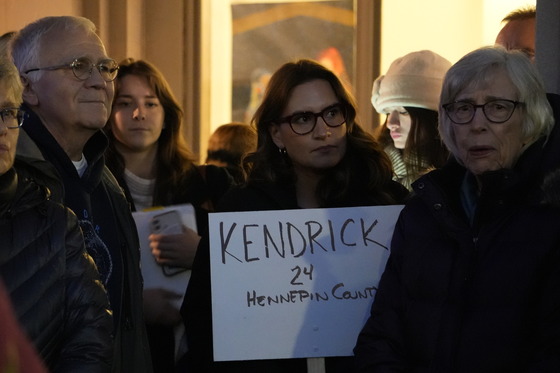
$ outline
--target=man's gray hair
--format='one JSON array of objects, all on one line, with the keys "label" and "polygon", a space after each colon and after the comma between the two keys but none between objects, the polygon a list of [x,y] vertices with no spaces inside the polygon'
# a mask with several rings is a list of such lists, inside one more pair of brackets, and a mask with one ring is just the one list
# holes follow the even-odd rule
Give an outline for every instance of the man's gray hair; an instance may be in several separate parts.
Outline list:
[{"label": "man's gray hair", "polygon": [[[14,63],[21,74],[28,69],[41,67],[39,57],[42,41],[51,31],[64,31],[70,33],[78,31],[84,31],[89,34],[96,34],[96,26],[92,21],[84,17],[68,16],[49,16],[37,20],[27,25],[15,34],[12,41],[11,48],[11,52]],[[37,73],[37,79],[41,75]]]}]

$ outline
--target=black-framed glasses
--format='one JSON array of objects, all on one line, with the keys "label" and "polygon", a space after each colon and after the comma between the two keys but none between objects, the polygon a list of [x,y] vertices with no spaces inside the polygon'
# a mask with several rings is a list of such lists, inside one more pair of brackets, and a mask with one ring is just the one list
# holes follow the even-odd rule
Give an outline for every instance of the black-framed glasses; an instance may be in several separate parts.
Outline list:
[{"label": "black-framed glasses", "polygon": [[16,129],[22,126],[26,115],[25,111],[18,108],[0,108],[0,117],[3,124],[9,129]]},{"label": "black-framed glasses", "polygon": [[347,111],[345,105],[341,104],[335,104],[323,109],[320,113],[308,112],[300,112],[281,118],[276,121],[278,123],[289,123],[290,126],[293,132],[300,135],[304,135],[313,131],[316,125],[318,117],[321,117],[327,126],[332,127],[338,127],[345,123],[347,118]]},{"label": "black-framed glasses", "polygon": [[87,80],[91,75],[94,67],[96,67],[104,81],[111,82],[116,78],[119,67],[117,62],[112,59],[106,59],[94,64],[89,58],[83,57],[74,59],[71,63],[53,66],[39,68],[35,68],[25,71],[25,74],[35,71],[44,70],[72,69],[74,76],[80,80]]},{"label": "black-framed glasses", "polygon": [[478,108],[481,108],[483,113],[488,120],[493,123],[503,123],[509,120],[518,105],[522,105],[522,102],[504,99],[490,100],[484,104],[478,105],[464,101],[458,101],[442,105],[447,115],[452,122],[458,124],[466,124],[471,122]]}]

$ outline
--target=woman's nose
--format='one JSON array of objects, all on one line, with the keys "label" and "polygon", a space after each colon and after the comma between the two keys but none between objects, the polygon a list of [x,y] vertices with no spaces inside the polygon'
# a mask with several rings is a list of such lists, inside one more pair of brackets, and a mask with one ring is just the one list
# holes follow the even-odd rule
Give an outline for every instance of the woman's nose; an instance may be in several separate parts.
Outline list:
[{"label": "woman's nose", "polygon": [[313,132],[313,136],[317,138],[326,138],[331,136],[332,135],[332,131],[331,127],[328,126],[322,116],[318,116],[316,119],[315,129],[314,127]]},{"label": "woman's nose", "polygon": [[473,117],[469,123],[471,130],[476,131],[483,131],[487,129],[488,127],[489,122],[486,116],[483,111],[483,107],[478,107],[477,109],[476,107]]},{"label": "woman's nose", "polygon": [[140,120],[144,120],[145,118],[145,116],[143,112],[140,107],[141,106],[138,106],[134,109],[133,114],[133,119]]},{"label": "woman's nose", "polygon": [[391,113],[387,114],[386,124],[388,128],[393,128],[399,126],[400,126],[399,116],[397,111],[392,111]]}]

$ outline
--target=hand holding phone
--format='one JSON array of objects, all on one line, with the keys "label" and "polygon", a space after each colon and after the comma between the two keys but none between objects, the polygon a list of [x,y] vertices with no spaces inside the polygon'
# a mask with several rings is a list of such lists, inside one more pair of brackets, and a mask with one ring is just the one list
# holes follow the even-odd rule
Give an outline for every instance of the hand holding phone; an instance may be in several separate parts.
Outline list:
[{"label": "hand holding phone", "polygon": [[[183,233],[183,226],[181,218],[178,212],[174,210],[155,215],[150,222],[151,234],[174,235]],[[167,276],[173,276],[186,270],[186,268],[164,264],[161,265],[163,273]]]}]

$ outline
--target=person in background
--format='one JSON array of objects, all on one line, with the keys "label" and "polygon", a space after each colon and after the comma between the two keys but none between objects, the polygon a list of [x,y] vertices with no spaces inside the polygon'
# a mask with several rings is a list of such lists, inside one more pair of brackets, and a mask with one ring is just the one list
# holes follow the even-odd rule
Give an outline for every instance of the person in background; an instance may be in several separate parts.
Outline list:
[{"label": "person in background", "polygon": [[[99,275],[91,258],[85,251],[84,242],[76,217],[70,210],[49,199],[49,190],[32,179],[24,176],[24,171],[32,166],[19,158],[15,162],[17,139],[26,113],[19,108],[22,102],[22,87],[17,68],[4,56],[0,56],[0,243],[0,279],[2,291],[6,290],[18,320],[48,369],[53,372],[110,372],[112,357],[112,321],[106,292],[99,280]],[[12,345],[12,350],[0,350],[0,367],[2,372],[11,372],[34,362],[32,355],[18,363],[16,346]],[[0,339],[12,335],[9,328],[2,330]],[[10,315],[2,312],[2,321]]]},{"label": "person in background", "polygon": [[559,209],[543,202],[540,172],[535,165],[554,123],[542,81],[534,65],[521,51],[508,51],[502,47],[487,47],[470,52],[449,69],[443,84],[439,114],[439,131],[454,158],[442,168],[431,172],[414,183],[415,196],[408,201],[397,222],[392,241],[390,257],[381,279],[369,318],[358,339],[354,351],[359,372],[499,372],[560,371],[560,292],[560,254]]},{"label": "person in background", "polygon": [[[107,164],[125,191],[126,196],[134,212],[152,207],[191,203],[195,209],[198,232],[207,231],[207,215],[232,182],[224,169],[213,166],[196,166],[183,138],[183,113],[162,73],[152,64],[146,61],[129,58],[119,63],[119,73],[115,82],[115,95],[112,112],[105,131],[110,141],[106,154]],[[162,289],[144,289],[144,306],[155,372],[170,372],[174,370],[175,352],[173,329],[182,320],[178,311],[171,302],[182,295]],[[200,238],[199,233],[187,227],[183,227],[183,234],[153,234],[149,237],[153,255],[159,264],[190,269]]]},{"label": "person in background", "polygon": [[394,179],[410,189],[413,181],[426,172],[444,165],[448,158],[449,152],[441,140],[437,131],[439,98],[444,75],[452,64],[447,60],[429,49],[410,53],[393,61],[385,75],[381,75],[374,81],[371,99],[372,104],[378,113],[387,115],[384,126],[380,127],[377,136],[391,160],[394,172]]},{"label": "person in background", "polygon": [[257,140],[257,135],[254,128],[246,124],[238,122],[234,122],[219,126],[212,134],[208,141],[206,164],[210,164],[226,168],[236,183],[241,183],[244,177],[242,170],[242,160],[245,155],[256,150]]},{"label": "person in background", "polygon": [[508,49],[515,49],[520,50],[524,53],[534,62],[535,56],[536,22],[536,6],[527,6],[515,10],[509,13],[501,22],[505,24],[498,34],[496,39],[495,44],[500,45]]},{"label": "person in background", "polygon": [[75,212],[84,235],[87,251],[93,257],[108,293],[114,321],[114,347],[113,370],[129,372],[152,372],[142,306],[142,293],[143,281],[140,269],[140,257],[138,236],[128,203],[120,187],[106,166],[103,154],[109,142],[102,131],[109,117],[114,91],[113,83],[118,71],[118,64],[108,56],[92,22],[84,17],[59,16],[41,18],[19,30],[11,41],[11,54],[24,86],[22,107],[29,115],[20,134],[17,153],[32,159],[35,166],[44,172],[33,175],[39,183],[46,184],[52,192],[54,200],[61,201]]},{"label": "person in background", "polygon": [[[528,56],[535,63],[536,33],[536,6],[526,6],[517,9],[509,13],[501,22],[507,22],[496,38],[496,44],[500,45],[509,50],[514,49],[520,50]],[[554,172],[560,165],[560,126],[555,125],[545,145],[545,150],[539,159],[535,161],[535,167],[539,167],[541,176],[546,177],[549,173]],[[556,81],[554,73],[554,67],[547,68],[555,65],[554,61],[541,60],[537,67],[540,71],[542,77],[548,83]],[[549,87],[547,93],[547,97],[552,107],[556,124],[560,118],[560,96],[554,92],[555,90]],[[551,37],[544,40],[555,46],[556,40]],[[544,58],[550,58],[552,52],[549,51],[544,53]]]},{"label": "person in background", "polygon": [[[353,98],[333,72],[316,62],[308,59],[284,64],[273,74],[261,105],[256,112],[253,120],[258,136],[257,150],[245,157],[243,166],[247,176],[245,184],[232,188],[222,199],[217,211],[226,212],[386,205],[402,203],[408,194],[406,188],[391,180],[392,172],[389,159],[371,135],[365,132],[356,121],[356,108]],[[182,311],[188,339],[187,371],[262,372],[303,372],[307,371],[305,359],[267,360],[213,363],[210,276],[210,263],[208,237],[203,237],[197,252]],[[327,359],[327,372],[349,372],[352,367],[351,357]]]}]

